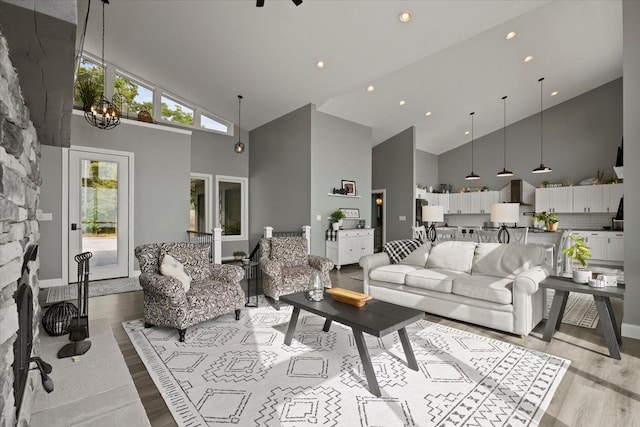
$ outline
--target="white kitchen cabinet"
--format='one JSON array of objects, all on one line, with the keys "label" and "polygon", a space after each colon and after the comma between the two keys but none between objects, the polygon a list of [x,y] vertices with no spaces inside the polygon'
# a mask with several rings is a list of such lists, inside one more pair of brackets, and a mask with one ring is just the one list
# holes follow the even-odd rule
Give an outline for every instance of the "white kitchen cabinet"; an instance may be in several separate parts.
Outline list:
[{"label": "white kitchen cabinet", "polygon": [[579,186],[573,187],[573,213],[596,213],[604,211],[603,204],[603,185],[591,185],[589,186]]},{"label": "white kitchen cabinet", "polygon": [[611,261],[615,261],[624,262],[624,233],[620,232],[607,232],[607,260]]},{"label": "white kitchen cabinet", "polygon": [[535,212],[573,213],[573,195],[572,193],[573,187],[555,187],[553,188],[536,188],[535,193]]},{"label": "white kitchen cabinet", "polygon": [[426,189],[422,189],[416,188],[415,193],[415,198],[418,199],[425,199],[426,197],[427,191]]},{"label": "white kitchen cabinet", "polygon": [[471,213],[470,200],[470,193],[457,193],[453,194],[449,194],[449,214],[467,214]]},{"label": "white kitchen cabinet", "polygon": [[620,200],[623,196],[624,184],[606,184],[602,186],[603,188],[603,212],[612,213],[616,213],[619,205]]},{"label": "white kitchen cabinet", "polygon": [[483,192],[464,193],[469,195],[470,203],[470,213],[477,214],[489,214],[492,204],[498,203],[499,192],[495,191],[487,191]]},{"label": "white kitchen cabinet", "polygon": [[326,240],[326,257],[332,260],[338,270],[344,265],[358,263],[362,256],[373,254],[374,229],[351,229],[349,230],[341,230],[337,231],[337,236],[336,240]]},{"label": "white kitchen cabinet", "polygon": [[443,210],[445,214],[449,214],[449,194],[447,193],[439,193],[437,198],[437,205],[443,206]]},{"label": "white kitchen cabinet", "polygon": [[624,232],[602,231],[592,231],[574,230],[572,234],[585,238],[585,244],[590,247],[591,260],[598,261],[607,261],[624,262]]},{"label": "white kitchen cabinet", "polygon": [[427,200],[429,206],[438,205],[439,203],[439,198],[437,193],[426,193],[425,200]]}]

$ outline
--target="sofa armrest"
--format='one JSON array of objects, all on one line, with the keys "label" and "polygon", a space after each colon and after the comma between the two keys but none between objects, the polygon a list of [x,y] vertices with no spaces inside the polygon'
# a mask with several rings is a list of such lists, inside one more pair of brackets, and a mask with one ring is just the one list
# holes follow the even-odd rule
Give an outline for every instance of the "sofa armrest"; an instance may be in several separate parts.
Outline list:
[{"label": "sofa armrest", "polygon": [[244,269],[239,266],[223,264],[213,264],[209,266],[213,278],[219,280],[225,281],[231,283],[239,283],[243,279],[244,275]]},{"label": "sofa armrest", "polygon": [[186,296],[183,285],[180,281],[174,278],[154,273],[142,273],[139,277],[140,284],[144,292],[150,292],[168,298],[185,298]]},{"label": "sofa armrest", "polygon": [[363,268],[363,281],[364,293],[367,294],[369,293],[369,272],[373,269],[385,265],[391,264],[391,261],[389,257],[385,252],[380,252],[382,253],[378,253],[361,257],[359,261],[359,265]]},{"label": "sofa armrest", "polygon": [[308,255],[308,261],[309,265],[315,269],[319,270],[323,272],[327,272],[331,270],[334,266],[333,262],[328,258],[320,256]]},{"label": "sofa armrest", "polygon": [[539,287],[539,282],[549,276],[549,271],[544,266],[536,266],[516,276],[514,280],[513,291],[515,293],[521,293],[531,295],[538,291]]},{"label": "sofa armrest", "polygon": [[265,258],[264,257],[260,259],[260,267],[263,273],[264,274],[274,279],[280,280],[282,275],[283,263]]}]

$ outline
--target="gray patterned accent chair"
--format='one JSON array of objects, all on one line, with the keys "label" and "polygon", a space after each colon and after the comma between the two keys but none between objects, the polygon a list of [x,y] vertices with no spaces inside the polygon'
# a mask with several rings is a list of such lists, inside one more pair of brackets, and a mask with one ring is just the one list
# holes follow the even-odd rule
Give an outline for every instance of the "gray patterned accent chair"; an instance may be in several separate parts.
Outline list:
[{"label": "gray patterned accent chair", "polygon": [[302,291],[309,289],[309,281],[314,272],[318,271],[322,283],[325,288],[332,287],[331,280],[329,274],[334,265],[330,259],[318,256],[308,255],[307,247],[308,243],[305,237],[274,237],[270,238],[262,238],[260,242],[261,255],[260,264],[263,275],[263,287],[265,296],[275,299],[275,308],[280,309],[279,302],[279,296]]},{"label": "gray patterned accent chair", "polygon": [[[158,326],[176,327],[179,332],[179,341],[184,342],[187,327],[235,311],[236,320],[240,319],[240,312],[245,302],[245,295],[239,284],[244,275],[244,270],[239,266],[209,264],[209,248],[203,248],[196,244],[183,242],[139,245],[135,250],[135,254],[140,264],[141,274],[139,278],[144,294],[144,317],[145,327]],[[186,271],[192,278],[189,291],[185,292],[183,285],[179,280],[160,274],[160,268],[163,258],[168,254],[184,265]]]}]

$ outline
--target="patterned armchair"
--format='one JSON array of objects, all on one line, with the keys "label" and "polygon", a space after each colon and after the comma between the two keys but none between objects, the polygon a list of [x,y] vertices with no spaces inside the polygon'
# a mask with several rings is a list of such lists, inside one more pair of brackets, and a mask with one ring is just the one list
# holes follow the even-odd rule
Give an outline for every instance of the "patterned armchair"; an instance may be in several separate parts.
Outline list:
[{"label": "patterned armchair", "polygon": [[332,286],[329,274],[334,265],[330,259],[318,256],[308,255],[306,237],[274,237],[272,238],[263,238],[260,243],[261,249],[260,265],[263,275],[263,286],[265,296],[275,299],[275,308],[279,310],[279,295],[285,295],[309,289],[309,279],[314,272],[319,272],[322,284],[328,289]]},{"label": "patterned armchair", "polygon": [[[244,275],[244,270],[237,266],[209,264],[209,248],[202,248],[198,244],[178,242],[141,245],[135,248],[135,254],[140,264],[141,274],[139,278],[144,294],[144,317],[145,327],[150,327],[154,325],[176,327],[179,331],[179,340],[183,343],[187,327],[235,310],[236,320],[239,320],[241,309],[244,305],[245,299],[240,283]],[[160,274],[160,266],[165,255],[171,256],[184,265],[186,271],[191,275],[192,279],[189,290],[185,292],[182,282],[174,278]]]}]

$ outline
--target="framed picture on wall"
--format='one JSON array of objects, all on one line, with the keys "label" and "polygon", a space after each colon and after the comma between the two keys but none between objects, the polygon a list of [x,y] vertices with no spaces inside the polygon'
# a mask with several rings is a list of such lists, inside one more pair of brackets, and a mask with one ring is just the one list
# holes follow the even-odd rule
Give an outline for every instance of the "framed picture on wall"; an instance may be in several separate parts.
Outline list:
[{"label": "framed picture on wall", "polygon": [[360,218],[359,209],[357,208],[340,208],[345,215],[346,220],[347,219],[358,219]]},{"label": "framed picture on wall", "polygon": [[347,195],[350,195],[355,196],[356,194],[356,185],[355,181],[347,180],[342,180],[342,189],[347,190]]}]

